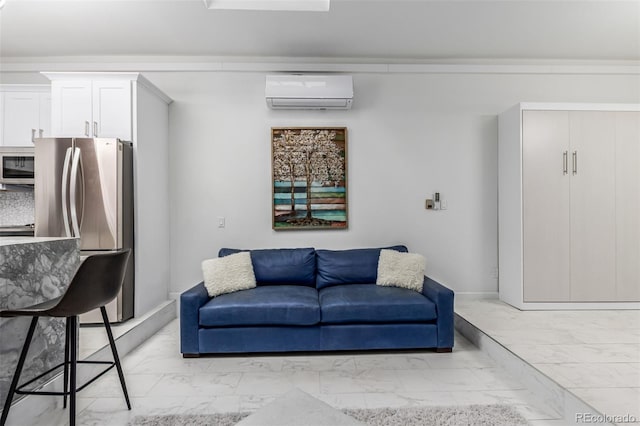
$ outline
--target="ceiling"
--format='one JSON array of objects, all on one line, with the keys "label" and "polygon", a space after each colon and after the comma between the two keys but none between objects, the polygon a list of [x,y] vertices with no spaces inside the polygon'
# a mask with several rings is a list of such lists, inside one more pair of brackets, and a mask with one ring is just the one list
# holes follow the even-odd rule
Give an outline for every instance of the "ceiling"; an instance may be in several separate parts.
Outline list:
[{"label": "ceiling", "polygon": [[281,57],[304,57],[358,60],[381,59],[393,61],[470,60],[479,59],[621,61],[640,60],[640,1],[557,1],[553,0],[529,1],[341,0],[332,0],[330,12],[274,12],[207,10],[201,0],[84,0],[80,1],[34,0],[8,0],[0,13],[0,56],[6,59],[13,57],[127,55]]}]

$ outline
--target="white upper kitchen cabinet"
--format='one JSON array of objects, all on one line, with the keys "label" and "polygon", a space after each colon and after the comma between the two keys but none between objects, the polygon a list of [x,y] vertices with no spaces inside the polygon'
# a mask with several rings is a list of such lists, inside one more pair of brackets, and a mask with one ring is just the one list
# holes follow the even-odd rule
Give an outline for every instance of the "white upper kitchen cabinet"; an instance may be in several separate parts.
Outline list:
[{"label": "white upper kitchen cabinet", "polygon": [[64,80],[54,80],[52,83],[52,105],[51,110],[52,136],[79,137],[90,137],[90,125],[92,117],[92,103],[91,80],[74,80],[70,81]]},{"label": "white upper kitchen cabinet", "polygon": [[48,136],[50,132],[50,108],[51,101],[50,86],[46,85],[0,85],[0,146],[33,146],[33,138]]},{"label": "white upper kitchen cabinet", "polygon": [[100,75],[98,79],[81,78],[74,73],[46,73],[48,77],[52,79],[52,132],[55,136],[68,137],[114,137],[129,141],[132,139],[132,80],[127,74]]}]

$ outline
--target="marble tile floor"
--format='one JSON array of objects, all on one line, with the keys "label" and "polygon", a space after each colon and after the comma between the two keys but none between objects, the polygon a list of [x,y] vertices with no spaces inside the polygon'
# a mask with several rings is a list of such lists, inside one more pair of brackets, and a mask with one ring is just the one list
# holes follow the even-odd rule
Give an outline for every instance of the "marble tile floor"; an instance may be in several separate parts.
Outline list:
[{"label": "marble tile floor", "polygon": [[630,415],[640,420],[640,310],[521,311],[496,299],[468,300],[456,300],[456,313],[488,336],[602,414],[611,415]]},{"label": "marble tile floor", "polygon": [[[108,339],[105,328],[103,324],[96,324],[84,325],[84,324],[80,326],[79,337],[79,359],[84,359],[95,353],[102,348],[108,345]],[[111,324],[112,331],[113,335],[116,340],[121,336],[129,331],[139,323],[136,318],[123,323],[117,324]]]},{"label": "marble tile floor", "polygon": [[[535,426],[559,425],[561,415],[547,407],[519,382],[505,372],[461,335],[457,334],[453,354],[439,354],[428,351],[375,352],[253,356],[223,356],[183,359],[179,352],[178,320],[175,320],[122,359],[133,407],[132,411],[127,411],[115,372],[111,372],[80,393],[78,401],[78,423],[82,425],[125,425],[129,419],[142,414],[203,413],[234,411],[254,411],[294,388],[300,389],[336,408],[362,408],[503,403],[513,405]],[[57,408],[46,413],[30,424],[39,426],[67,425],[67,411]]]}]

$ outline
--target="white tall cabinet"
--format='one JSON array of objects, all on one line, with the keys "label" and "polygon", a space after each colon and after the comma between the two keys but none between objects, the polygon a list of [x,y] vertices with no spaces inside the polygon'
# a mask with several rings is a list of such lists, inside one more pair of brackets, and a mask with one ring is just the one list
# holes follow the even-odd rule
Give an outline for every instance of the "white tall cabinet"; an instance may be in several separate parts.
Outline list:
[{"label": "white tall cabinet", "polygon": [[640,308],[640,105],[549,104],[521,103],[499,116],[499,293],[502,300],[522,309]]},{"label": "white tall cabinet", "polygon": [[49,136],[51,127],[51,90],[49,85],[0,85],[0,146],[33,147],[33,139],[38,137]]},{"label": "white tall cabinet", "polygon": [[52,136],[67,137],[93,137],[116,138],[132,142],[134,158],[134,212],[135,294],[135,316],[141,316],[168,299],[169,277],[169,231],[168,116],[171,99],[139,73],[113,73],[43,72],[51,81],[52,104],[51,109]]}]

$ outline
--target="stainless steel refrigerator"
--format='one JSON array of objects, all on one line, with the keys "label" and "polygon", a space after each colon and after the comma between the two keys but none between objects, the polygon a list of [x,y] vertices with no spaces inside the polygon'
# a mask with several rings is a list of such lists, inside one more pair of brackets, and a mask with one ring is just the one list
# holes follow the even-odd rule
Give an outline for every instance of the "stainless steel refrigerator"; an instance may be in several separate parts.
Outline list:
[{"label": "stainless steel refrigerator", "polygon": [[[133,180],[132,147],[130,143],[115,139],[97,138],[40,138],[35,140],[35,237],[80,237],[81,256],[133,248]],[[134,257],[132,251],[123,287],[117,298],[106,307],[110,322],[120,322],[133,317],[134,299]],[[102,322],[99,309],[79,317],[82,323]]]}]

